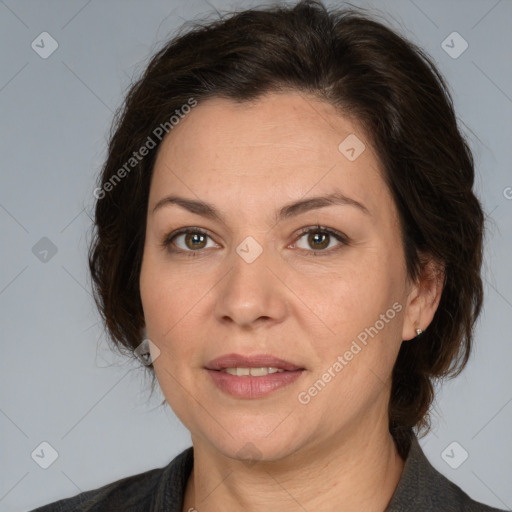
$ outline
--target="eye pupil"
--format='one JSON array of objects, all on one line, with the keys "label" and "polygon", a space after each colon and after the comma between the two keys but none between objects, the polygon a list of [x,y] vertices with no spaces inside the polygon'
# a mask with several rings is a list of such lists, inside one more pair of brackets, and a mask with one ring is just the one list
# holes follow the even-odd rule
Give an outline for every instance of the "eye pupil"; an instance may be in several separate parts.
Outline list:
[{"label": "eye pupil", "polygon": [[[203,243],[203,245],[206,237],[203,234],[199,233],[190,233],[186,235],[185,240],[187,247],[194,249],[201,248],[196,242]],[[191,240],[192,244],[188,245]]]},{"label": "eye pupil", "polygon": [[[315,232],[310,235],[309,240],[312,244],[312,245],[316,245],[321,244],[319,248],[323,248],[327,246],[328,246],[328,236],[330,235],[324,234],[320,234],[319,232]],[[325,243],[326,241],[327,239],[327,243]]]}]

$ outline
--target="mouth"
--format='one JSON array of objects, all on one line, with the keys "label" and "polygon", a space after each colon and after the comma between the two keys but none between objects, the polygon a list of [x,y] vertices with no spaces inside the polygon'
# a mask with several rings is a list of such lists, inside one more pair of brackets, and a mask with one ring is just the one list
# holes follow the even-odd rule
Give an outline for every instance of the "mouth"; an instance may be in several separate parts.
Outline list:
[{"label": "mouth", "polygon": [[287,371],[291,372],[306,369],[294,363],[267,354],[263,354],[252,356],[245,356],[237,354],[228,354],[215,359],[211,361],[206,365],[206,369],[220,371],[239,376],[253,376],[257,377],[275,373],[281,373]]},{"label": "mouth", "polygon": [[255,399],[265,396],[296,381],[306,369],[288,361],[268,355],[244,356],[236,354],[229,354],[209,362],[205,368],[210,375],[214,383],[221,391],[237,398]]}]

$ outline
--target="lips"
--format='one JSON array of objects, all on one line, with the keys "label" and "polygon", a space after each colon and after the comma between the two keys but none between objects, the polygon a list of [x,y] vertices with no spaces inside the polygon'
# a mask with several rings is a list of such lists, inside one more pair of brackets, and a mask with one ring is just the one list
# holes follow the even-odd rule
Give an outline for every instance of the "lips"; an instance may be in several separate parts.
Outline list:
[{"label": "lips", "polygon": [[213,360],[206,365],[206,369],[219,371],[228,368],[253,368],[270,367],[290,371],[304,370],[304,368],[293,363],[267,354],[262,354],[251,356],[245,356],[237,354],[227,354]]},{"label": "lips", "polygon": [[[205,368],[213,382],[222,392],[238,399],[256,399],[263,398],[297,381],[305,371],[305,368],[301,367],[294,363],[266,354],[251,356],[245,356],[237,354],[227,354],[209,362]],[[236,375],[227,369],[237,369]],[[253,374],[252,368],[260,369]],[[263,370],[268,368],[268,374]],[[275,369],[271,374],[270,368]]]}]

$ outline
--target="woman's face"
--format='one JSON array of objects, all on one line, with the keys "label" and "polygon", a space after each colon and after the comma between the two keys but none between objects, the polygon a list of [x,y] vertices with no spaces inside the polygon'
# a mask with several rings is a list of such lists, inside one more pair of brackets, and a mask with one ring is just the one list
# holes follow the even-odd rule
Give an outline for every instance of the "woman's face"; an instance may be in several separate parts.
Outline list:
[{"label": "woman's face", "polygon": [[[251,457],[275,460],[298,451],[331,446],[334,441],[387,428],[390,376],[402,341],[414,338],[416,326],[411,314],[415,287],[407,278],[396,207],[379,169],[379,162],[359,126],[336,112],[332,106],[310,97],[291,93],[266,95],[256,102],[239,104],[219,98],[201,103],[179,121],[162,143],[156,161],[150,191],[140,287],[148,338],[161,350],[153,365],[167,402],[191,433],[194,441],[205,443],[229,457]],[[264,375],[231,375],[220,367],[285,367],[271,358],[288,361],[287,370]],[[243,362],[228,358],[219,366],[211,361],[234,354],[252,359]],[[310,201],[336,194],[338,199]],[[251,370],[255,374],[266,374],[268,370]],[[164,200],[170,196],[179,197],[179,201]],[[170,236],[183,228],[186,232]]]}]

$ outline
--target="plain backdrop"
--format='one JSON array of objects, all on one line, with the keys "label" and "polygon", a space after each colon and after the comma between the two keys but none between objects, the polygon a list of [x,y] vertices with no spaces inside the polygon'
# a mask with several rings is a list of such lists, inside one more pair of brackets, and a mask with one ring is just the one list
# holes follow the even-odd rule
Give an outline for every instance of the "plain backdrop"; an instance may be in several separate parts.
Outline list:
[{"label": "plain backdrop", "polygon": [[[111,353],[91,297],[86,257],[96,176],[103,162],[111,119],[132,79],[139,76],[152,53],[186,21],[200,19],[214,12],[258,6],[260,2],[215,0],[87,1],[0,0],[0,61],[1,161],[0,218],[2,249],[0,272],[1,334],[0,429],[0,512],[24,511],[166,464],[191,443],[189,434],[169,408],[158,408],[163,397],[159,391],[149,400],[149,384],[142,367]],[[512,382],[511,361],[512,275],[510,262],[512,247],[512,69],[510,63],[512,44],[512,0],[353,0],[352,5],[378,9],[386,23],[426,50],[434,59],[451,87],[460,124],[474,151],[477,173],[476,188],[488,218],[484,273],[486,302],[476,330],[474,353],[464,373],[440,388],[434,410],[434,431],[419,442],[433,465],[474,499],[509,511],[512,505]],[[456,469],[446,462],[446,452],[460,464]],[[325,5],[345,5],[340,0]]]}]

